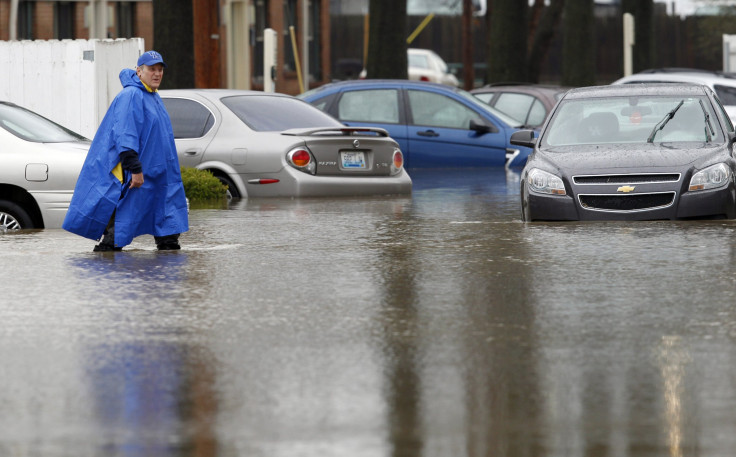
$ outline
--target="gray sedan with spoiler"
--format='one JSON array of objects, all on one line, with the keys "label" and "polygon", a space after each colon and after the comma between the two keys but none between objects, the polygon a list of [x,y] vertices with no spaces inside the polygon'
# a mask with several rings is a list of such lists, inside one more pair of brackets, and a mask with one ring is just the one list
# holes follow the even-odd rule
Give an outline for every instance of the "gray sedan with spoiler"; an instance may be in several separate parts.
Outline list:
[{"label": "gray sedan with spoiler", "polygon": [[182,166],[208,170],[226,184],[233,198],[272,197],[307,197],[410,194],[413,183],[403,166],[403,155],[398,145],[382,128],[349,127],[305,102],[287,95],[254,91],[218,89],[159,90],[171,118],[179,159]]}]

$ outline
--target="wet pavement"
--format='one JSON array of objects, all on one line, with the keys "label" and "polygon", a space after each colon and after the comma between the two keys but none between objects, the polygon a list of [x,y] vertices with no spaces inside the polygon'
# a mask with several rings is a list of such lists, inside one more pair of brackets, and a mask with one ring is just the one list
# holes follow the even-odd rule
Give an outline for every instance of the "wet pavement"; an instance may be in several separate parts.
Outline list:
[{"label": "wet pavement", "polygon": [[156,252],[151,237],[140,237],[122,253],[92,253],[92,242],[56,229],[0,235],[1,288],[0,329],[0,456],[338,456],[342,457],[549,456],[733,456],[736,452],[736,327],[735,222],[525,223],[519,221],[518,174],[501,170],[415,171],[412,197],[244,200],[223,209],[193,209],[181,252]]}]

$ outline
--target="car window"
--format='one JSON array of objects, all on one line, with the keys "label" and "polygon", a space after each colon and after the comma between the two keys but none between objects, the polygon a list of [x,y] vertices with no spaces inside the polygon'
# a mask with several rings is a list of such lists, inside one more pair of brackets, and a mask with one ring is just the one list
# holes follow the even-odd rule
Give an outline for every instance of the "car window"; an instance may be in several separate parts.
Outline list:
[{"label": "car window", "polygon": [[408,91],[411,108],[410,110],[414,125],[433,126],[438,127],[464,129],[468,129],[472,119],[480,118],[479,114],[453,99],[443,95],[431,92],[412,90]]},{"label": "car window", "polygon": [[429,68],[429,63],[428,56],[421,54],[408,54],[408,67],[425,68],[425,69]]},{"label": "car window", "polygon": [[215,119],[213,113],[206,107],[200,103],[189,99],[164,97],[162,100],[169,114],[172,124],[173,131],[175,139],[190,138],[201,138],[213,127]]},{"label": "car window", "polygon": [[716,84],[714,87],[716,93],[720,99],[723,104],[728,105],[736,105],[736,87],[720,85]]},{"label": "car window", "polygon": [[[722,130],[713,111],[713,107],[708,97],[672,96],[662,96],[594,98],[564,101],[556,111],[542,140],[546,146],[597,144],[637,144],[675,142],[723,142],[724,138]],[[706,126],[706,113],[709,119],[710,126]]]},{"label": "car window", "polygon": [[734,127],[730,117],[723,106],[721,102],[718,98],[715,98],[717,106],[718,111],[719,111],[726,123],[727,130],[730,132],[734,132]]},{"label": "car window", "polygon": [[399,122],[399,105],[398,90],[394,89],[386,89],[384,90],[361,90],[351,91],[343,93],[338,103],[338,118],[344,121],[351,121],[385,123],[391,123],[395,124]]},{"label": "car window", "polygon": [[547,111],[543,103],[539,99],[535,99],[535,100],[530,110],[528,119],[526,124],[530,126],[537,126],[541,125],[544,121],[547,115]]},{"label": "car window", "polygon": [[220,100],[228,108],[242,121],[253,130],[260,131],[281,131],[298,128],[335,127],[343,127],[342,123],[311,105],[293,97],[270,95],[239,95],[235,96],[224,97]]},{"label": "car window", "polygon": [[494,95],[494,93],[478,93],[476,94],[472,94],[477,98],[485,103],[491,104],[490,103]]},{"label": "car window", "polygon": [[536,98],[530,95],[518,93],[512,93],[501,93],[493,106],[497,109],[509,115],[516,120],[522,123],[526,124],[527,116]]},{"label": "car window", "polygon": [[88,141],[86,138],[29,110],[10,103],[0,103],[0,127],[12,134],[26,141],[44,143],[73,142]]}]

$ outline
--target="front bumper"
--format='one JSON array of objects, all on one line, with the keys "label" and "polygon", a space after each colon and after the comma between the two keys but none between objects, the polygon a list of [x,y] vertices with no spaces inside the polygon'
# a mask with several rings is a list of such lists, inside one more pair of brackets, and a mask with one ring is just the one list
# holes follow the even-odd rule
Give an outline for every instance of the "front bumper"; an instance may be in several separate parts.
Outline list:
[{"label": "front bumper", "polygon": [[[589,188],[579,189],[583,186],[575,186],[573,196],[568,195],[560,196],[534,193],[526,189],[522,191],[522,205],[524,209],[525,220],[532,221],[635,220],[665,220],[725,218],[736,218],[736,189],[732,180],[727,186],[712,190],[680,193],[680,188],[664,187],[656,185],[636,186],[637,193],[624,195],[617,193],[615,189]],[[611,199],[632,197],[655,194],[664,195],[672,195],[671,202],[666,204],[665,199],[659,199],[654,207],[622,210],[606,208],[585,207],[583,202],[591,200],[584,198],[589,196],[606,197]]]}]

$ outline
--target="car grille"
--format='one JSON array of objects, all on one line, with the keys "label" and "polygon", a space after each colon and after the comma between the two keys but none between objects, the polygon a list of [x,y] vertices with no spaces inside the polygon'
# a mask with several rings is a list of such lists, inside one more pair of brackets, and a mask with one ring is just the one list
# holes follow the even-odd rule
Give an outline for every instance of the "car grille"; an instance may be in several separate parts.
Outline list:
[{"label": "car grille", "polygon": [[654,183],[679,182],[680,174],[676,173],[660,174],[654,174],[632,174],[610,175],[573,176],[573,180],[575,184],[589,185],[600,184],[631,184]]},{"label": "car grille", "polygon": [[583,194],[578,196],[579,201],[582,207],[589,210],[610,211],[620,211],[620,212],[649,210],[666,207],[672,205],[676,196],[675,192],[666,192],[664,193],[656,193],[629,195],[587,195]]}]

